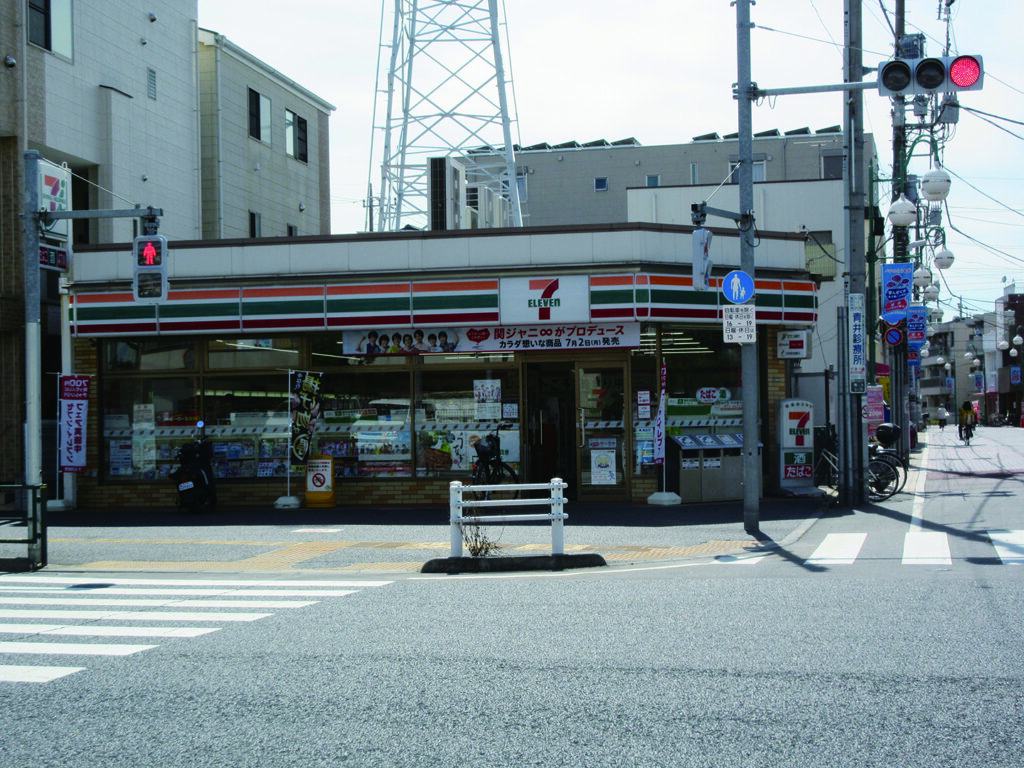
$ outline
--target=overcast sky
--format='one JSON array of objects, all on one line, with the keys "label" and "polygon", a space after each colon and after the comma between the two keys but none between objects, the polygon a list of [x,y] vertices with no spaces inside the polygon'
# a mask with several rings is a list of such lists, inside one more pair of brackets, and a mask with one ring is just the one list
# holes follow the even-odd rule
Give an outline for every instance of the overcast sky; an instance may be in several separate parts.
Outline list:
[{"label": "overcast sky", "polygon": [[[729,0],[638,0],[630,4],[605,0],[504,0],[510,45],[505,57],[512,74],[518,121],[512,138],[523,145],[635,137],[643,145],[683,143],[708,132],[731,133],[737,130],[737,108],[731,92],[736,78],[736,10]],[[957,0],[952,5],[951,45],[954,53],[982,54],[985,62],[985,89],[960,95],[961,105],[989,114],[979,115],[964,110],[945,150],[945,166],[954,176],[946,225],[947,245],[957,258],[941,289],[948,320],[962,297],[965,314],[989,310],[1003,290],[1002,277],[1024,289],[1024,63],[1019,5],[991,0]],[[220,33],[337,107],[331,118],[332,231],[345,233],[363,230],[381,20],[381,0],[310,0],[282,5],[278,0],[199,0],[199,24]],[[752,79],[763,89],[842,82],[843,0],[759,0],[752,8]],[[843,122],[842,95],[833,93],[777,97],[754,106],[753,130],[822,128]],[[891,55],[894,0],[864,0],[864,66],[873,67]],[[946,42],[946,24],[937,18],[946,0],[907,0],[907,32],[924,31],[929,55],[940,55]],[[892,176],[890,100],[865,90],[866,130],[874,134],[883,176]],[[926,157],[913,160],[911,173],[929,169]],[[393,0],[386,0],[389,31]]]}]

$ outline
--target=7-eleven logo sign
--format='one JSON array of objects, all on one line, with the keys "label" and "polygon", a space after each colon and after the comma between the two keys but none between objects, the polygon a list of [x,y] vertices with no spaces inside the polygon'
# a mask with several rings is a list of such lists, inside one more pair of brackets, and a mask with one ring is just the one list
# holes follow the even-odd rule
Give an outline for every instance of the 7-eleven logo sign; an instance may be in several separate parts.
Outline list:
[{"label": "7-eleven logo sign", "polygon": [[784,415],[784,447],[806,447],[811,445],[812,426],[811,421],[812,413],[810,409],[796,409],[787,409]]},{"label": "7-eleven logo sign", "polygon": [[559,307],[561,303],[560,298],[553,298],[559,287],[559,278],[544,278],[542,279],[530,279],[528,288],[532,291],[540,291],[539,297],[528,298],[528,307],[538,309],[538,321],[546,321],[551,319],[551,311],[553,307]]}]

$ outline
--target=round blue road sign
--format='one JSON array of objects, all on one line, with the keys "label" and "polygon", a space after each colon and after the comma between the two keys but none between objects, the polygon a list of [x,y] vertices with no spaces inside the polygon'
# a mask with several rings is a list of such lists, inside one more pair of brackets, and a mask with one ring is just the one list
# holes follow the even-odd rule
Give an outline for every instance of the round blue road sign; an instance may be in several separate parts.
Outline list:
[{"label": "round blue road sign", "polygon": [[727,274],[722,283],[722,292],[725,298],[732,303],[736,304],[740,304],[744,303],[754,296],[754,281],[752,276],[741,270],[734,270]]}]

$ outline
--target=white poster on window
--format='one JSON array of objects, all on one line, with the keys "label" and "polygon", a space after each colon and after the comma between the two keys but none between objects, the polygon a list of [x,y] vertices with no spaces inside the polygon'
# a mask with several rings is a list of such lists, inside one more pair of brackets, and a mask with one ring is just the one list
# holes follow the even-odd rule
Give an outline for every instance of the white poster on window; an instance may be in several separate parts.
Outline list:
[{"label": "white poster on window", "polygon": [[502,419],[501,398],[501,380],[474,380],[474,407],[476,421],[496,421]]},{"label": "white poster on window", "polygon": [[604,484],[614,485],[616,481],[616,468],[615,464],[616,454],[615,450],[593,450],[591,453],[591,483],[595,485]]}]

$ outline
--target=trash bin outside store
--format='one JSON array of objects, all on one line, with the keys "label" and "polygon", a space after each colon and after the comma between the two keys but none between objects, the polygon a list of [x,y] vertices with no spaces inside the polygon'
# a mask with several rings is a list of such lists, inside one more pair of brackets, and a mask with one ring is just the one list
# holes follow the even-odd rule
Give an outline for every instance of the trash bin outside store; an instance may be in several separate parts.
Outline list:
[{"label": "trash bin outside store", "polygon": [[[688,435],[673,435],[672,439],[680,447],[680,486],[678,492],[683,502],[740,500],[744,499],[743,488],[743,438],[742,434],[692,434]],[[762,446],[758,444],[758,457]]]}]

